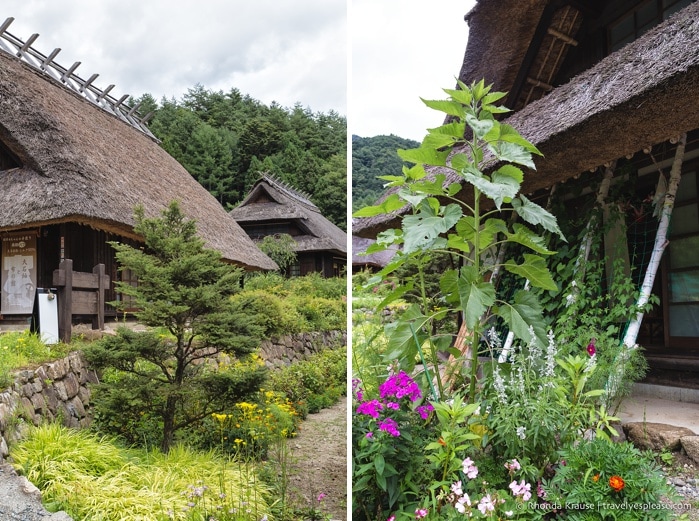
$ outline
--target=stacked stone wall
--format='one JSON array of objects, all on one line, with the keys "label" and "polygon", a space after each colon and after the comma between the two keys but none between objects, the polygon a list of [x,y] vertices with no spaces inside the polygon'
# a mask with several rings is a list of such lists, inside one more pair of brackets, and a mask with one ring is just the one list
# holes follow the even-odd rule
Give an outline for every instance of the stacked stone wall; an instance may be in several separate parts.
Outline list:
[{"label": "stacked stone wall", "polygon": [[347,345],[347,331],[334,330],[336,331],[296,333],[263,341],[260,347],[260,354],[268,368],[276,368],[290,365],[291,363],[307,359],[312,355],[326,349],[340,348]]},{"label": "stacked stone wall", "polygon": [[39,425],[43,421],[52,421],[58,419],[68,426],[76,428],[88,426],[91,420],[91,395],[88,384],[98,382],[97,374],[88,368],[87,364],[80,352],[74,352],[62,359],[40,365],[35,369],[27,369],[17,372],[14,384],[0,394],[0,462],[8,456],[8,442],[22,438],[29,424]]}]

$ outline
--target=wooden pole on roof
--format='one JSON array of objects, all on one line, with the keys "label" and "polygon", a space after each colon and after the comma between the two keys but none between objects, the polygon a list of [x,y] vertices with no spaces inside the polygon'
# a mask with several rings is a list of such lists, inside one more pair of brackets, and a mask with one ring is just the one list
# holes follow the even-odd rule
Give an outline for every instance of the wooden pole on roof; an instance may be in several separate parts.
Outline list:
[{"label": "wooden pole on roof", "polygon": [[670,173],[669,181],[659,218],[659,223],[651,256],[636,304],[637,312],[635,317],[631,321],[628,326],[619,352],[612,363],[612,372],[606,386],[607,393],[611,396],[615,395],[618,390],[624,367],[624,361],[628,359],[628,355],[638,347],[636,342],[644,315],[643,308],[648,302],[660,264],[663,253],[669,242],[667,236],[676,194],[681,178],[681,172],[686,143],[686,132],[679,139]]}]

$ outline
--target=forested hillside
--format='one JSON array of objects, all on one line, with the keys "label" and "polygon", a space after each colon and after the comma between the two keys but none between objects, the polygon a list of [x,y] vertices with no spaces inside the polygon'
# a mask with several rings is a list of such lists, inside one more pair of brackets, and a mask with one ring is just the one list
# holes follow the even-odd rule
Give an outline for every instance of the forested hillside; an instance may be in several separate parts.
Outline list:
[{"label": "forested hillside", "polygon": [[354,212],[364,206],[373,204],[383,191],[384,181],[376,178],[382,175],[400,175],[403,163],[396,153],[396,149],[409,149],[419,146],[418,142],[393,135],[383,135],[365,138],[353,135],[352,140],[352,207]]},{"label": "forested hillside", "polygon": [[327,218],[346,230],[346,135],[346,118],[335,112],[315,113],[299,104],[290,109],[273,103],[268,106],[233,88],[228,92],[208,90],[198,84],[179,100],[174,99],[157,101],[148,93],[135,101],[142,103],[138,111],[144,114],[154,111],[149,127],[165,149],[187,169],[197,181],[216,197],[225,208],[230,209],[243,199],[261,172],[268,172],[309,195]]}]

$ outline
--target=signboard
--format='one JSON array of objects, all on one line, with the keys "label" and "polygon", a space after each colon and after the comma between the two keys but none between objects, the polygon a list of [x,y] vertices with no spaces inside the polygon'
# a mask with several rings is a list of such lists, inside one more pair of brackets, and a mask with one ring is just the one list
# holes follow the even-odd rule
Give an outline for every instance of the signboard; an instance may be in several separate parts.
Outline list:
[{"label": "signboard", "polygon": [[2,268],[0,282],[2,288],[0,312],[5,315],[18,314],[32,314],[34,302],[37,279],[36,269],[37,263],[36,234],[33,230],[2,236]]}]

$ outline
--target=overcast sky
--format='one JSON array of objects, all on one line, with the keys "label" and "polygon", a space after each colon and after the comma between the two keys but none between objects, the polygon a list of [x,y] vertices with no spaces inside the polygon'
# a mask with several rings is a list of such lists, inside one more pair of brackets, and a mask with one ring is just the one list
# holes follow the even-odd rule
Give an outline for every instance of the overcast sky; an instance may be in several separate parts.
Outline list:
[{"label": "overcast sky", "polygon": [[118,98],[125,93],[136,97],[148,92],[158,100],[163,97],[179,99],[198,82],[208,89],[228,91],[234,87],[267,105],[273,101],[290,108],[297,102],[315,112],[335,111],[347,115],[347,4],[345,0],[299,0],[289,1],[255,0],[0,0],[0,23],[10,16],[16,18],[7,31],[26,41],[33,32],[41,34],[32,46],[47,56],[56,46],[62,49],[55,61],[67,68],[76,61],[83,62],[75,72],[85,80],[95,73],[101,74],[94,84],[102,89],[112,83],[116,85],[111,94]]},{"label": "overcast sky", "polygon": [[441,125],[444,115],[426,107],[419,98],[442,99],[446,96],[441,89],[454,87],[462,64],[468,35],[468,27],[463,17],[476,4],[474,0],[352,0],[350,27],[352,56],[349,124],[351,133],[364,137],[386,134],[392,134],[421,141],[426,133],[425,129]]}]

